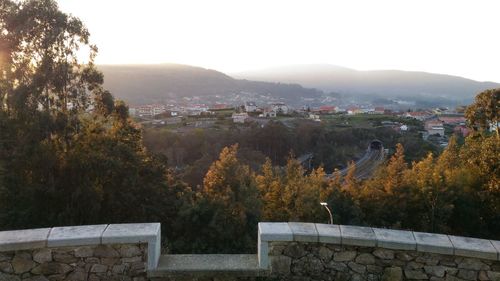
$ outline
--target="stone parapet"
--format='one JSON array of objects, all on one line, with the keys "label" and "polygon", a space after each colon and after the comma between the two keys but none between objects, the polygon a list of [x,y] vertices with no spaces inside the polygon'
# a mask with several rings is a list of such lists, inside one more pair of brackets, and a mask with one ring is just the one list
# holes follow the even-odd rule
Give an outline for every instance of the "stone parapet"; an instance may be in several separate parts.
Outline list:
[{"label": "stone parapet", "polygon": [[259,263],[260,268],[267,269],[270,263],[268,257],[270,249],[269,242],[317,242],[341,245],[346,246],[369,247],[394,250],[402,250],[436,254],[440,254],[497,261],[500,260],[500,241],[455,236],[440,234],[425,233],[408,231],[356,226],[319,224],[291,222],[287,223],[277,223],[261,222],[259,225],[259,243],[258,247]]},{"label": "stone parapet", "polygon": [[147,245],[147,268],[152,269],[157,267],[158,262],[160,255],[161,230],[160,223],[140,223],[138,224],[111,224],[57,227],[48,228],[6,231],[0,232],[0,252],[12,252],[26,250],[33,250],[45,248],[88,246],[109,245],[132,244],[143,244]]}]

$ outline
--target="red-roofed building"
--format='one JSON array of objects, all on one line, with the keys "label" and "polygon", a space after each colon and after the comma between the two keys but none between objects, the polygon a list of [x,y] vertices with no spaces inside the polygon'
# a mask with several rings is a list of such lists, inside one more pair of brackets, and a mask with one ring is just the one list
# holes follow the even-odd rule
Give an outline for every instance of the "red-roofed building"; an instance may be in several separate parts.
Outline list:
[{"label": "red-roofed building", "polygon": [[439,116],[439,120],[443,121],[446,124],[465,124],[465,122],[466,120],[464,116]]},{"label": "red-roofed building", "polygon": [[375,107],[374,112],[374,114],[383,114],[385,113],[385,109],[382,107]]},{"label": "red-roofed building", "polygon": [[332,114],[336,112],[336,107],[334,106],[323,105],[325,106],[320,106],[318,110],[320,114]]},{"label": "red-roofed building", "polygon": [[431,120],[429,120],[425,122],[425,128],[429,135],[433,135],[437,134],[441,136],[444,136],[444,131],[443,122],[439,120],[435,119]]}]

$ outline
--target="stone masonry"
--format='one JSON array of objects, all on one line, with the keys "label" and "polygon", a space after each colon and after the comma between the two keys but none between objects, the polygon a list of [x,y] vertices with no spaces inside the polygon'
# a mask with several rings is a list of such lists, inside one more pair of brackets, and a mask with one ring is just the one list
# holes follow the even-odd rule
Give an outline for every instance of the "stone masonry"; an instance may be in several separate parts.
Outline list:
[{"label": "stone masonry", "polygon": [[157,268],[160,251],[160,223],[140,223],[138,224],[113,224],[73,226],[6,231],[0,232],[0,281],[57,281],[61,280],[82,281],[99,281],[110,280],[133,281],[145,281],[147,277],[147,270]]},{"label": "stone masonry", "polygon": [[226,255],[222,254],[204,255],[161,255],[161,227],[159,223],[115,224],[58,227],[7,231],[0,232],[0,281],[57,281],[61,280],[90,281],[118,280],[129,281],[269,281],[286,280],[299,281],[340,280],[392,281],[415,280],[448,281],[500,281],[500,241],[449,235],[356,226],[292,222],[264,223],[258,225],[258,254]]},{"label": "stone masonry", "polygon": [[272,242],[269,250],[271,269],[271,275],[279,280],[336,280],[343,281],[352,280],[385,281],[408,280],[459,281],[463,280],[500,281],[500,261],[496,261],[474,258],[469,258],[447,255],[410,251],[394,250],[372,247],[343,246],[334,244],[293,242]]},{"label": "stone masonry", "polygon": [[0,280],[4,281],[19,281],[23,280],[36,281],[45,281],[72,280],[77,281],[126,280],[135,281],[146,280],[147,244],[115,244],[111,245],[47,248],[27,250],[0,252]]}]

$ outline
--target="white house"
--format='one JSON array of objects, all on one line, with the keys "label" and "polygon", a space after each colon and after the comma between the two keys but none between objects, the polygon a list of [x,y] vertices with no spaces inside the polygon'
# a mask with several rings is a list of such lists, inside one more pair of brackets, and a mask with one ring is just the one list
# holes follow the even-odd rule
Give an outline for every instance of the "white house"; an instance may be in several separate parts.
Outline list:
[{"label": "white house", "polygon": [[250,116],[246,113],[233,113],[232,118],[233,119],[233,123],[245,123],[245,122],[249,117]]},{"label": "white house", "polygon": [[246,112],[253,112],[257,111],[257,107],[255,102],[246,102],[244,106]]},{"label": "white house", "polygon": [[272,110],[276,112],[276,114],[288,114],[290,110],[288,106],[284,103],[281,102],[277,103],[273,103],[271,106]]},{"label": "white house", "polygon": [[276,111],[272,110],[272,108],[267,108],[265,109],[264,109],[263,113],[259,115],[259,117],[263,117],[274,118],[276,117]]},{"label": "white house", "polygon": [[313,120],[317,122],[320,122],[321,121],[320,116],[321,115],[310,113],[309,115],[309,119]]}]

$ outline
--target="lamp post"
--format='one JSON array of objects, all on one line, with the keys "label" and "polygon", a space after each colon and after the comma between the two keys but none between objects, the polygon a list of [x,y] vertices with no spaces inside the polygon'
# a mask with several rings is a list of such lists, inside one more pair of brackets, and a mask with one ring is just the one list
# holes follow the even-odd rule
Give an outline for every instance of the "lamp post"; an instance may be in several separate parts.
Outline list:
[{"label": "lamp post", "polygon": [[320,202],[321,205],[325,207],[329,214],[330,218],[330,224],[333,224],[333,217],[331,212],[329,208],[328,209],[328,204],[325,202]]}]

